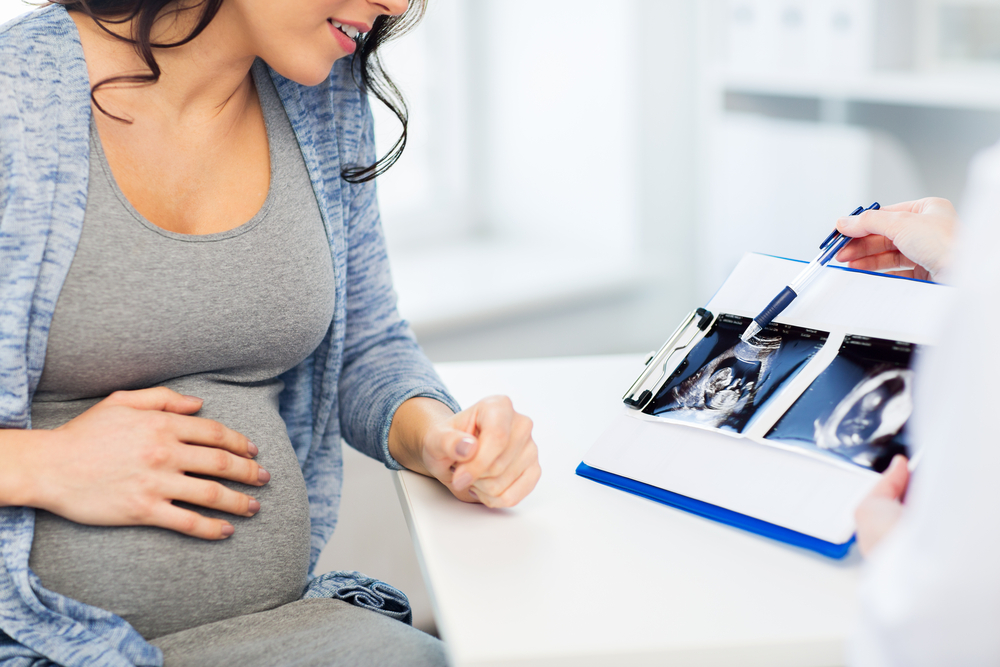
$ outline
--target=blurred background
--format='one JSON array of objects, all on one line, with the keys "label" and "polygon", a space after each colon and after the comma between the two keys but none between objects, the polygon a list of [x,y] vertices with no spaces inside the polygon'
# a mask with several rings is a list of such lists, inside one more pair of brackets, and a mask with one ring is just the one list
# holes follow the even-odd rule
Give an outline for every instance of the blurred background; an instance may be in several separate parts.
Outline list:
[{"label": "blurred background", "polygon": [[[379,182],[379,194],[401,311],[435,362],[610,353],[641,353],[657,348],[686,312],[706,302],[746,250],[808,259],[842,214],[877,200],[883,204],[934,195],[960,203],[967,166],[974,153],[1000,139],[1000,0],[429,0],[426,18],[415,32],[388,46],[383,60],[410,103],[410,139],[403,157]],[[419,626],[431,629],[434,621],[387,472],[345,447],[347,473],[341,525],[320,566],[362,570],[396,584],[412,595]],[[375,102],[377,139],[384,153],[398,136],[398,123]],[[0,21],[26,10],[21,0],[0,0]]]}]

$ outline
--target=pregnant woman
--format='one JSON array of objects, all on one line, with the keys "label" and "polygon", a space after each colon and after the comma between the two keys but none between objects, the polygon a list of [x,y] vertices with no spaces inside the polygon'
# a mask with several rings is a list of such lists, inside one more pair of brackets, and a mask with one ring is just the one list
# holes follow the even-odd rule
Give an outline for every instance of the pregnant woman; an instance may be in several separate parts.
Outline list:
[{"label": "pregnant woman", "polygon": [[437,665],[445,662],[441,643],[409,626],[406,598],[390,587],[352,572],[312,576],[312,567],[335,527],[341,484],[340,438],[395,470],[404,467],[439,479],[458,499],[499,507],[514,505],[533,489],[540,474],[530,421],[497,396],[460,412],[396,311],[372,180],[395,161],[403,144],[376,160],[367,92],[374,93],[406,120],[378,63],[377,46],[419,20],[423,6],[399,0],[60,0],[0,28],[0,665]]}]

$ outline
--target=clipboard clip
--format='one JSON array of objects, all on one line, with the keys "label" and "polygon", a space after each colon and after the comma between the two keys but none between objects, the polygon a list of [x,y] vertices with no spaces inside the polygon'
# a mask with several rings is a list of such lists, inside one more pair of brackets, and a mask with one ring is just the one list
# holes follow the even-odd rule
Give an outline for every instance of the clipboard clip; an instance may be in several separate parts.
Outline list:
[{"label": "clipboard clip", "polygon": [[687,316],[656,353],[647,360],[645,368],[623,397],[623,402],[630,408],[641,410],[647,405],[666,382],[681,361],[680,357],[674,360],[675,353],[685,349],[704,336],[716,318],[712,313],[703,308],[698,308]]}]

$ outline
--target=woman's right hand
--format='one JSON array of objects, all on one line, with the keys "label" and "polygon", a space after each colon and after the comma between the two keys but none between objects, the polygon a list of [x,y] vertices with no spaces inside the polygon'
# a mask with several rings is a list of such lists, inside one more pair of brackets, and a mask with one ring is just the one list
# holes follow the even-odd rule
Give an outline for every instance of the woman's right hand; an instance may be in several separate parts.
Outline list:
[{"label": "woman's right hand", "polygon": [[271,476],[252,459],[258,450],[245,436],[211,420],[190,416],[202,407],[201,399],[185,396],[164,387],[116,392],[64,425],[50,431],[32,451],[33,495],[30,504],[78,523],[107,526],[144,525],[161,527],[204,539],[223,539],[233,534],[235,528],[226,521],[210,518],[171,503],[176,500],[246,517],[254,516],[260,508],[259,502],[220,483],[187,475],[193,473],[262,487]]},{"label": "woman's right hand", "polygon": [[884,271],[894,274],[926,280],[934,280],[950,263],[955,230],[958,224],[957,213],[949,200],[938,198],[926,198],[920,200],[891,205],[877,210],[865,211],[859,215],[840,218],[837,222],[837,230],[854,239],[838,253],[837,260],[848,263],[849,267],[871,271]]}]

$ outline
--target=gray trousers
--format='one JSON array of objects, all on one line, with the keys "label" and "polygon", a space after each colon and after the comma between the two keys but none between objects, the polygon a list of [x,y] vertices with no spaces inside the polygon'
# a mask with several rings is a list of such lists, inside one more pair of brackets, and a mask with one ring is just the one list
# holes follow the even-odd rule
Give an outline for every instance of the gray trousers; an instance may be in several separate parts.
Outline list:
[{"label": "gray trousers", "polygon": [[339,667],[376,665],[380,667],[443,667],[447,665],[443,644],[437,639],[403,623],[339,600],[327,599],[305,599],[270,610],[204,625],[154,639],[150,642],[164,651],[165,667],[285,667]]}]

